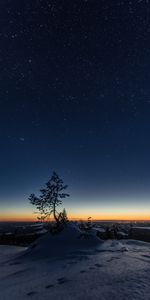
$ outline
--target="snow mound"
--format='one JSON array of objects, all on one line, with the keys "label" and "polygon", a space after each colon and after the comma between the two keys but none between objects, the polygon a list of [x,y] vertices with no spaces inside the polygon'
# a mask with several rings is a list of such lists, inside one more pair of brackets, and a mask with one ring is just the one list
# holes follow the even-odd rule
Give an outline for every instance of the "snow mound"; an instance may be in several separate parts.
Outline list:
[{"label": "snow mound", "polygon": [[128,251],[128,247],[120,242],[116,240],[107,240],[109,241],[105,241],[99,248],[99,251],[107,251],[116,252],[118,251],[123,252]]},{"label": "snow mound", "polygon": [[117,241],[112,241],[111,248],[115,251],[122,251],[120,252],[128,251],[128,248],[126,246],[121,243]]},{"label": "snow mound", "polygon": [[49,233],[46,234],[35,241],[29,248],[26,254],[26,256],[31,257],[34,259],[49,257],[47,258],[53,258],[56,256],[63,256],[69,253],[70,252],[74,252],[78,250],[86,250],[88,251],[89,249],[93,250],[97,248],[101,243],[100,239],[95,236],[91,234],[85,233],[79,229],[76,225],[72,224],[68,224],[63,230],[63,231],[57,234],[53,235]]}]

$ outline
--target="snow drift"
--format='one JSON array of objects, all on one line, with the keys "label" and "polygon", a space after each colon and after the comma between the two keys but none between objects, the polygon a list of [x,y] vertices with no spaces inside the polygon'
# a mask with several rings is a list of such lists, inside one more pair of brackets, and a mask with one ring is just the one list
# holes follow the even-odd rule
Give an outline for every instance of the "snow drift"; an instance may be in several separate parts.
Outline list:
[{"label": "snow drift", "polygon": [[97,248],[101,243],[101,240],[92,234],[88,233],[85,233],[79,229],[76,225],[72,224],[67,224],[63,230],[63,231],[57,234],[53,235],[51,233],[47,233],[43,236],[35,241],[29,248],[26,254],[27,257],[31,257],[34,259],[43,258],[47,257],[50,258],[56,256],[63,256],[66,254],[79,250],[84,250],[84,251],[88,250],[93,250]]}]

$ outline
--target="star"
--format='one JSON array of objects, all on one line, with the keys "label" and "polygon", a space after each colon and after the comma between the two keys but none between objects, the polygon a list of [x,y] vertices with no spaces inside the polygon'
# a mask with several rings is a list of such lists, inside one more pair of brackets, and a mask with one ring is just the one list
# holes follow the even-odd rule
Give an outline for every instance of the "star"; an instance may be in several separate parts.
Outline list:
[{"label": "star", "polygon": [[24,143],[25,139],[24,137],[20,137],[19,139],[22,143],[23,141]]}]

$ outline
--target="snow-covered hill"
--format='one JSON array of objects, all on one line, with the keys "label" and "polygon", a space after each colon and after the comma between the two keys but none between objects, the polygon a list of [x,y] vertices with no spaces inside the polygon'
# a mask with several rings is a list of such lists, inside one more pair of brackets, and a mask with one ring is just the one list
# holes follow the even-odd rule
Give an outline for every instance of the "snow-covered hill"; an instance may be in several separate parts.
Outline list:
[{"label": "snow-covered hill", "polygon": [[49,258],[53,259],[53,257],[61,257],[66,255],[69,253],[79,250],[85,250],[83,251],[96,249],[101,243],[100,239],[92,234],[90,233],[85,233],[78,228],[77,225],[71,224],[70,224],[65,227],[63,231],[58,234],[54,235],[52,235],[48,233],[43,236],[35,241],[29,248],[25,256],[26,257],[34,259],[45,258]]},{"label": "snow-covered hill", "polygon": [[149,284],[150,272],[150,244],[138,241],[130,240],[125,240],[120,242],[115,240],[110,240],[103,242],[95,237],[94,235],[86,237],[83,236],[79,229],[74,226],[69,226],[58,235],[53,236],[46,234],[35,242],[27,249],[10,246],[0,246],[0,299],[5,300],[14,300],[18,299],[23,300],[27,299],[46,300],[52,299],[61,300],[84,300],[82,299],[91,300],[91,299],[98,300],[150,300],[150,288]]}]

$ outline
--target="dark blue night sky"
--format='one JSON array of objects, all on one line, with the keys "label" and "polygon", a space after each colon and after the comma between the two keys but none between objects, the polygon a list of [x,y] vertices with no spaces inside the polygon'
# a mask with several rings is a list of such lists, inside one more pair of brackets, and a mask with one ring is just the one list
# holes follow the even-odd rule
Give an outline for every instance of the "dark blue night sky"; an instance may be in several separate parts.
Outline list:
[{"label": "dark blue night sky", "polygon": [[150,1],[120,0],[54,0],[1,0],[0,7],[0,131],[1,138],[0,173],[0,198],[1,218],[15,216],[23,211],[27,216],[31,210],[28,201],[28,197],[31,192],[37,192],[50,176],[55,169],[68,185],[71,196],[64,205],[68,208],[70,215],[92,215],[101,218],[105,215],[120,218],[126,211],[126,219],[133,213],[133,218],[141,212],[141,218],[146,218],[150,212],[150,76]]}]

